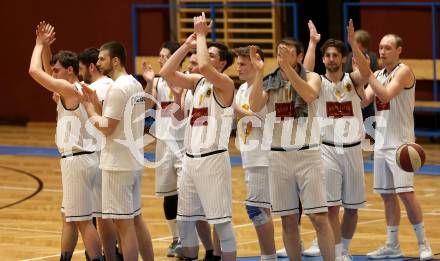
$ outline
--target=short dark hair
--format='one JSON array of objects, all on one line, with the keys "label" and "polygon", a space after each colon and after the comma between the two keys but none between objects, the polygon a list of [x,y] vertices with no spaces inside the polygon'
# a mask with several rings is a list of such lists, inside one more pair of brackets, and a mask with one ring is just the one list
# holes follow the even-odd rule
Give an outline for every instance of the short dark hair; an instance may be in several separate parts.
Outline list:
[{"label": "short dark hair", "polygon": [[50,63],[51,66],[55,65],[58,60],[58,53],[57,53],[53,55],[52,56],[49,63]]},{"label": "short dark hair", "polygon": [[234,56],[232,54],[229,50],[227,46],[219,42],[212,42],[207,45],[208,48],[212,47],[216,47],[219,51],[219,52],[220,61],[226,61],[226,64],[222,71],[222,72],[224,71],[233,64],[234,60]]},{"label": "short dark hair", "polygon": [[91,64],[97,65],[96,64],[98,60],[99,53],[99,49],[95,48],[88,48],[78,55],[79,62],[80,62],[86,66],[88,67]]},{"label": "short dark hair", "polygon": [[[250,58],[250,47],[248,46],[244,46],[246,47],[241,47],[234,49],[234,54],[236,57],[240,56],[248,58]],[[264,54],[262,50],[259,46],[256,46],[256,51],[259,55],[262,60],[264,61]]]},{"label": "short dark hair", "polygon": [[363,30],[356,30],[354,36],[355,40],[365,49],[367,49],[369,48],[370,40],[371,39],[370,35],[367,31]]},{"label": "short dark hair", "polygon": [[342,55],[342,57],[345,57],[347,55],[347,51],[343,42],[342,41],[330,38],[331,39],[326,40],[324,44],[323,44],[321,48],[321,53],[323,57],[326,51],[329,47],[333,47],[337,49]]},{"label": "short dark hair", "polygon": [[161,47],[162,48],[168,49],[170,52],[170,54],[174,54],[180,47],[180,44],[178,42],[174,41],[167,41],[163,43]]},{"label": "short dark hair", "polygon": [[304,45],[299,41],[292,38],[284,38],[277,44],[277,48],[280,45],[284,45],[288,46],[295,47],[296,51],[296,54],[304,53]]},{"label": "short dark hair", "polygon": [[78,75],[79,69],[79,62],[77,54],[71,51],[62,50],[57,53],[58,54],[53,55],[50,61],[50,64],[53,65],[57,63],[58,62],[66,69],[71,66],[73,69],[75,75]]},{"label": "short dark hair", "polygon": [[105,50],[109,51],[109,54],[111,58],[117,57],[120,60],[121,66],[125,66],[126,62],[126,57],[127,57],[125,48],[124,47],[121,43],[115,41],[111,41],[104,44],[100,47],[100,51]]}]

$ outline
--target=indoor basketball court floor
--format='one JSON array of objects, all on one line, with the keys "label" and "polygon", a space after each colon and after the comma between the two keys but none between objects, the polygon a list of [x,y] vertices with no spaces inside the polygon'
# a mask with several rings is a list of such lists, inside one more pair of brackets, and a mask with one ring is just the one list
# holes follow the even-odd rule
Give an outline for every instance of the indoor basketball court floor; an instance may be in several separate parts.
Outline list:
[{"label": "indoor basketball court floor", "polygon": [[[5,134],[0,127],[0,144],[11,144],[0,146],[0,260],[59,260],[59,245],[61,226],[59,207],[61,195],[61,183],[57,150],[51,144],[53,140],[53,130],[38,130],[38,136],[30,129],[15,129],[19,132]],[[440,145],[423,144],[428,156],[428,162],[416,176],[416,190],[424,212],[426,232],[436,258],[440,258],[440,228],[439,224],[440,206],[438,189],[440,170]],[[372,161],[365,161],[367,206],[360,211],[358,227],[351,249],[355,261],[367,260],[364,254],[377,248],[385,239],[385,225],[383,207],[378,195],[372,193],[371,182]],[[259,261],[259,252],[258,243],[252,223],[248,220],[244,208],[244,201],[246,194],[241,160],[236,151],[231,151],[231,162],[233,166],[233,220],[236,231],[239,261]],[[142,186],[143,216],[151,232],[156,260],[177,260],[165,257],[165,250],[171,242],[161,208],[161,199],[154,198],[154,171],[146,168]],[[399,238],[404,257],[396,260],[419,260],[413,257],[418,255],[415,236],[405,214],[403,213]],[[303,215],[303,223],[301,233],[307,248],[314,236],[314,232],[307,218]],[[276,247],[282,247],[280,218],[274,218]],[[84,246],[79,239],[73,260],[84,260]],[[147,148],[145,157],[150,160],[154,160],[153,146]],[[306,261],[322,260],[321,257],[302,257]],[[29,139],[29,135],[38,137]],[[198,257],[203,257],[202,251]]]}]

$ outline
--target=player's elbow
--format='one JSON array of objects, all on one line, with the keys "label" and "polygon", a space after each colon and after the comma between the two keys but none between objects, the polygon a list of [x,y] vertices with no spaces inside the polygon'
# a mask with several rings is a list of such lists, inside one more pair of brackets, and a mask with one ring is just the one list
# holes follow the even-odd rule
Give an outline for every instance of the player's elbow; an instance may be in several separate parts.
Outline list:
[{"label": "player's elbow", "polygon": [[260,103],[255,101],[250,100],[249,102],[249,106],[250,110],[254,112],[258,112],[262,110],[263,106],[264,105]]},{"label": "player's elbow", "polygon": [[167,78],[169,75],[171,71],[164,67],[159,71],[159,75],[163,78]]},{"label": "player's elbow", "polygon": [[305,102],[309,104],[310,103],[311,103],[317,99],[318,97],[318,93],[315,91],[313,91],[309,93],[303,97],[302,97]]},{"label": "player's elbow", "polygon": [[361,108],[363,109],[367,107],[371,102],[366,98],[364,99],[362,99],[361,102]]},{"label": "player's elbow", "polygon": [[210,64],[206,63],[199,63],[199,67],[200,73],[204,75],[210,72],[211,68]]},{"label": "player's elbow", "polygon": [[385,95],[378,96],[379,100],[383,103],[387,103],[390,102],[391,99],[388,94],[383,94]]},{"label": "player's elbow", "polygon": [[38,70],[32,66],[31,65],[28,72],[29,74],[32,78],[36,78],[35,77],[37,74]]},{"label": "player's elbow", "polygon": [[101,130],[102,134],[106,137],[108,137],[112,135],[114,131],[114,129],[112,128],[106,127],[108,128],[102,128]]}]

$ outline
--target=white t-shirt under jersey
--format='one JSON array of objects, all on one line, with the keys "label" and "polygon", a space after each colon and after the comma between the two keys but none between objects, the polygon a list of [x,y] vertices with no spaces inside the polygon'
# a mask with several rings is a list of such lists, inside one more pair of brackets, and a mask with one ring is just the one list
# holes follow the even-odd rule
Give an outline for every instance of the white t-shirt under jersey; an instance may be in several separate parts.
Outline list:
[{"label": "white t-shirt under jersey", "polygon": [[[99,101],[102,105],[109,89],[113,83],[113,81],[110,77],[103,76],[92,83],[88,86],[93,90],[95,90]],[[105,136],[99,131],[95,128],[90,128],[92,129],[87,129],[88,132],[94,136],[92,137],[96,137],[96,146],[95,150],[98,154],[100,158],[100,151],[101,153],[103,143],[102,142],[105,138]]]},{"label": "white t-shirt under jersey", "polygon": [[105,99],[105,95],[106,96],[109,89],[113,83],[113,81],[111,78],[103,76],[89,85],[89,87],[93,90],[95,90],[97,95],[98,99],[101,103],[102,104]]},{"label": "white t-shirt under jersey", "polygon": [[103,117],[119,120],[117,127],[111,135],[106,138],[106,143],[101,153],[100,168],[104,170],[123,171],[129,171],[138,170],[143,168],[143,143],[144,115],[145,111],[144,92],[140,83],[132,75],[124,75],[117,78],[109,89],[104,102],[103,111]]}]

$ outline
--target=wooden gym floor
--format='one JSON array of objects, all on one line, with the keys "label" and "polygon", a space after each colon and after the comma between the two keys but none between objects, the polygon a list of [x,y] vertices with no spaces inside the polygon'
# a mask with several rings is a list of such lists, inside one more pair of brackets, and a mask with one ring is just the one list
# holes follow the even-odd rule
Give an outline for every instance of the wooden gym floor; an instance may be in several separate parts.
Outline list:
[{"label": "wooden gym floor", "polygon": [[[53,140],[55,127],[53,123],[31,123],[26,127],[0,126],[0,146],[3,150],[0,154],[0,260],[59,260],[60,230],[61,232],[60,207],[62,194],[59,161],[58,157],[40,156],[8,155],[11,150],[5,146],[21,146],[40,148],[55,148]],[[372,174],[366,172],[367,207],[360,211],[358,228],[352,243],[351,251],[353,255],[363,255],[381,245],[385,239],[385,225],[383,207],[379,196],[372,193]],[[162,199],[154,197],[154,169],[145,169],[142,187],[143,216],[150,230],[157,260],[174,260],[174,258],[165,258],[165,251],[171,241],[162,210]],[[246,194],[243,171],[240,166],[234,166],[232,175],[233,185],[233,221],[237,238],[239,257],[259,256],[259,249],[256,235],[252,224],[248,218],[244,208],[244,201]],[[438,175],[416,175],[415,182],[417,195],[423,209],[426,232],[434,253],[440,252],[440,203],[438,199],[440,179],[440,166],[435,168]],[[418,256],[415,235],[405,214],[403,214],[400,231],[400,242],[404,256]],[[418,140],[424,147],[427,154],[427,165],[440,165],[440,145]],[[307,217],[303,216],[302,237],[307,247],[314,236],[314,232]],[[280,219],[276,218],[274,222],[276,229],[276,248],[282,247]],[[84,260],[84,247],[80,238],[73,260]],[[31,150],[38,155],[45,155],[44,150]],[[235,147],[231,151],[231,155],[239,155]],[[154,146],[148,146],[146,151],[154,151]]]}]

